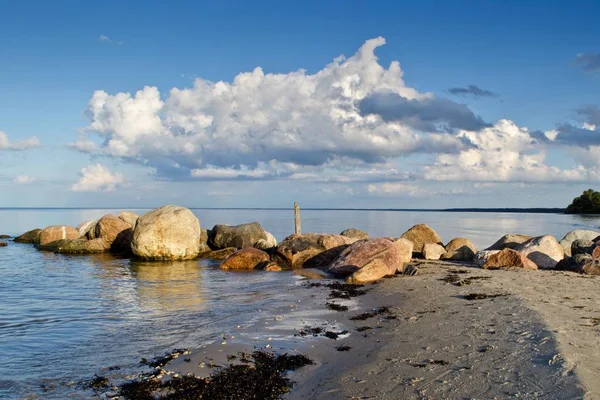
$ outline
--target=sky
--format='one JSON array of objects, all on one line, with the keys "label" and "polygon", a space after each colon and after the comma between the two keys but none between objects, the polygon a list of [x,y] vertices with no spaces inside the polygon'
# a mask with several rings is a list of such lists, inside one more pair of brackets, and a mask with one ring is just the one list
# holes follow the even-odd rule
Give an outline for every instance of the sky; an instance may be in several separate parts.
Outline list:
[{"label": "sky", "polygon": [[270,1],[104,1],[100,2],[0,0],[0,207],[155,207],[169,203],[192,207],[290,207],[296,200],[302,207],[361,208],[564,207],[586,188],[599,188],[600,171],[600,1],[314,1],[292,2]]}]

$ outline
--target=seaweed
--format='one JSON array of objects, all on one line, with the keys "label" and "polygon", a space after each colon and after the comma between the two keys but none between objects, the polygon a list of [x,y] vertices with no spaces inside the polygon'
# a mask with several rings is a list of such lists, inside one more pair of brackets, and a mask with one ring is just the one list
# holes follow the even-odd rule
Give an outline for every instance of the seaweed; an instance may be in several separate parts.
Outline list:
[{"label": "seaweed", "polygon": [[326,305],[329,309],[334,310],[339,312],[348,311],[348,306],[341,305],[336,303],[327,302]]},{"label": "seaweed", "polygon": [[174,350],[162,356],[156,357],[149,361],[145,358],[142,358],[140,364],[149,366],[154,368],[158,367],[162,367],[172,360],[179,357],[179,355],[189,353],[189,349],[174,349]]},{"label": "seaweed", "polygon": [[343,346],[339,346],[334,349],[339,352],[343,352],[351,350],[351,348],[350,346],[342,345]]},{"label": "seaweed", "polygon": [[348,333],[347,329],[343,331],[337,332],[330,331],[326,331],[324,335],[322,335],[330,339],[337,340],[340,335],[344,335]]},{"label": "seaweed", "polygon": [[[355,316],[350,317],[349,319],[354,321],[365,320],[376,316],[381,314],[388,313],[389,313],[390,306],[383,306],[371,312],[367,312],[359,314]],[[387,316],[388,319],[393,319],[393,316]]]},{"label": "seaweed", "polygon": [[368,326],[362,326],[355,329],[357,330],[355,331],[360,332],[368,330],[373,329],[372,327]]},{"label": "seaweed", "polygon": [[322,333],[323,333],[324,329],[320,327],[314,327],[306,326],[297,334],[294,335],[296,336],[300,336],[302,337],[310,335],[315,336],[315,337]]},{"label": "seaweed", "polygon": [[329,283],[324,283],[316,282],[310,283],[306,286],[310,288],[315,287],[325,287],[331,289],[329,298],[334,298],[349,299],[353,297],[361,296],[367,293],[369,289],[361,289],[365,286],[361,285],[349,284],[336,281]]},{"label": "seaweed", "polygon": [[463,298],[470,301],[477,300],[500,297],[506,296],[509,294],[495,294],[475,293],[469,293],[471,294],[464,295]]},{"label": "seaweed", "polygon": [[104,377],[105,376],[94,375],[94,377],[90,380],[83,383],[83,387],[87,389],[91,389],[98,390],[109,387],[108,386],[108,382],[109,382],[108,378]]},{"label": "seaweed", "polygon": [[428,366],[429,365],[448,365],[449,363],[448,361],[444,360],[435,360],[431,359],[424,362],[418,363],[413,363],[412,365],[413,367],[424,368]]}]

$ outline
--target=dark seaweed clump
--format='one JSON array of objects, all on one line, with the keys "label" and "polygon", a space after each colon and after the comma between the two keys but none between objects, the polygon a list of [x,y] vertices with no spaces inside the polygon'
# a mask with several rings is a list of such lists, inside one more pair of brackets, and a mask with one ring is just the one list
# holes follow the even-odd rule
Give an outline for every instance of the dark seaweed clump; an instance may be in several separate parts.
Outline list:
[{"label": "dark seaweed clump", "polygon": [[335,303],[327,302],[326,305],[329,309],[334,310],[340,312],[347,311],[349,307]]},{"label": "dark seaweed clump", "polygon": [[326,331],[324,335],[322,335],[330,339],[337,340],[340,335],[343,335],[348,334],[348,331],[346,330],[338,332],[330,331]]},{"label": "dark seaweed clump", "polygon": [[[477,280],[489,279],[492,277],[486,276],[476,276],[470,277],[463,279],[456,273],[452,273],[445,276],[446,277],[439,279],[447,283],[450,283],[456,286],[460,286],[469,285],[474,281]],[[461,271],[456,271],[459,272]]]},{"label": "dark seaweed clump", "polygon": [[365,286],[361,285],[347,284],[339,281],[335,281],[330,283],[326,283],[314,282],[307,285],[307,287],[325,287],[331,289],[329,298],[351,299],[349,298],[361,296],[367,293],[368,289],[360,289]]},{"label": "dark seaweed clump", "polygon": [[303,337],[311,335],[316,337],[317,336],[324,332],[324,329],[320,327],[314,327],[306,326],[297,334],[294,335]]},{"label": "dark seaweed clump", "polygon": [[507,294],[495,294],[475,293],[471,293],[464,296],[463,297],[464,299],[472,301],[473,300],[480,300],[490,298],[494,298],[498,297],[507,296]]},{"label": "dark seaweed clump", "polygon": [[373,329],[372,327],[368,326],[362,326],[355,329],[357,330],[355,331],[360,332],[368,330]]},{"label": "dark seaweed clump", "polygon": [[277,355],[259,350],[252,353],[252,363],[243,365],[230,365],[217,371],[207,378],[199,378],[188,376],[173,378],[166,382],[150,379],[131,382],[121,386],[119,395],[129,400],[151,400],[155,399],[174,400],[190,400],[194,399],[219,400],[274,400],[279,399],[291,389],[293,382],[286,377],[286,373],[314,363],[304,355]]},{"label": "dark seaweed clump", "polygon": [[91,389],[98,390],[103,389],[108,387],[108,382],[109,382],[108,378],[104,377],[105,376],[94,375],[94,377],[90,380],[83,383],[83,387],[87,389]]},{"label": "dark seaweed clump", "polygon": [[339,346],[335,348],[337,350],[335,351],[343,352],[351,350],[351,348],[350,346],[342,345],[343,346]]},{"label": "dark seaweed clump", "polygon": [[186,353],[190,349],[174,349],[174,350],[162,356],[157,357],[149,361],[143,357],[140,363],[143,365],[147,365],[153,368],[162,367],[172,360],[176,358],[181,354]]},{"label": "dark seaweed clump", "polygon": [[[375,310],[371,312],[367,312],[359,314],[355,316],[350,317],[349,319],[355,321],[361,320],[365,320],[376,316],[382,314],[386,313],[385,314],[389,313],[391,307],[387,306],[382,306],[384,307],[380,307]],[[388,319],[393,319],[393,316],[388,316]]]}]

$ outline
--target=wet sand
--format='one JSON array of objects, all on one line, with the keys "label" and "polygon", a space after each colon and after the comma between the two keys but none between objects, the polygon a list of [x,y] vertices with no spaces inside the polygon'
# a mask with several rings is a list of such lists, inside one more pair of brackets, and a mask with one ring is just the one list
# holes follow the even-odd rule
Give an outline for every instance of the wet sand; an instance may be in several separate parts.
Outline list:
[{"label": "wet sand", "polygon": [[[329,292],[327,288],[298,288],[298,304],[277,306],[271,316],[251,326],[235,328],[238,333],[193,352],[185,361],[180,357],[166,367],[173,372],[203,375],[210,371],[206,364],[228,365],[226,355],[260,348],[281,352],[306,354],[315,361],[315,365],[303,368],[289,376],[297,383],[287,399],[501,399],[505,398],[546,399],[600,399],[600,301],[597,279],[572,273],[547,271],[489,271],[465,265],[439,262],[416,262],[420,273],[415,276],[398,276],[367,287],[371,289],[366,295],[349,300],[332,300],[349,306],[349,311],[337,312],[324,309]],[[304,325],[321,326],[333,331],[347,330],[351,333],[334,340],[325,337],[295,336]],[[361,321],[349,320],[353,316],[382,306],[390,306],[389,311]],[[469,301],[464,297],[474,293],[501,296]],[[340,346],[351,347],[346,351],[337,351]],[[362,327],[373,328],[358,331]]]}]

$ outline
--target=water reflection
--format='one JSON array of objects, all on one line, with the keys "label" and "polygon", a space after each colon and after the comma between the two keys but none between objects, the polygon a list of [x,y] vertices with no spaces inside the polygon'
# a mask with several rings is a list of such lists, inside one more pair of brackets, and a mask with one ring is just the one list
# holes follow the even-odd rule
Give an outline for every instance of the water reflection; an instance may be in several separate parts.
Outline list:
[{"label": "water reflection", "polygon": [[169,311],[190,310],[198,311],[204,308],[204,297],[202,282],[202,271],[197,260],[161,262],[147,262],[132,260],[129,265],[132,277],[136,280],[136,290],[140,306],[145,309],[157,311]]}]

